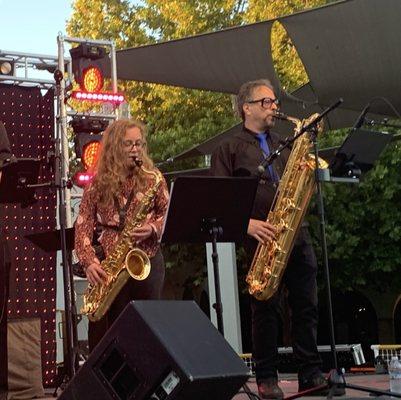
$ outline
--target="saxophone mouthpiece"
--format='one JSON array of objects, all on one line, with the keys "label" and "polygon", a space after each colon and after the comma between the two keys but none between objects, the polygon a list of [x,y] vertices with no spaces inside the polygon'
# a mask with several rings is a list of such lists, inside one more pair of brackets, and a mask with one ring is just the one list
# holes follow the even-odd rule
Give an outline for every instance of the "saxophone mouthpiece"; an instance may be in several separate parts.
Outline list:
[{"label": "saxophone mouthpiece", "polygon": [[275,118],[285,120],[289,120],[288,116],[285,114],[281,112],[276,111],[274,115]]},{"label": "saxophone mouthpiece", "polygon": [[135,163],[137,167],[141,167],[143,163],[142,159],[141,159],[137,157],[135,158],[134,159],[134,163]]}]

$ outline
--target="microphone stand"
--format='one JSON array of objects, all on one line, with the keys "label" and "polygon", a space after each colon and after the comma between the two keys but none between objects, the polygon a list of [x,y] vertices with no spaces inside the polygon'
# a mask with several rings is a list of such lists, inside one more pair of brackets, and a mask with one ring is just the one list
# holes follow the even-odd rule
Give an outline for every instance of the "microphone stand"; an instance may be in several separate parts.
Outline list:
[{"label": "microphone stand", "polygon": [[59,217],[62,265],[64,290],[65,324],[64,358],[63,362],[64,366],[63,371],[58,371],[56,387],[54,393],[55,396],[59,387],[63,389],[63,385],[73,378],[78,367],[78,353],[76,324],[77,320],[77,315],[73,290],[73,277],[71,269],[70,258],[68,255],[66,236],[66,210],[66,204],[65,189],[71,187],[71,182],[64,176],[65,170],[64,162],[61,149],[62,131],[62,125],[59,120],[63,117],[61,114],[61,105],[64,100],[64,92],[61,83],[64,78],[60,70],[56,70],[54,76],[56,83],[57,111],[57,124],[54,159],[55,167],[55,187],[57,188],[59,203]]}]

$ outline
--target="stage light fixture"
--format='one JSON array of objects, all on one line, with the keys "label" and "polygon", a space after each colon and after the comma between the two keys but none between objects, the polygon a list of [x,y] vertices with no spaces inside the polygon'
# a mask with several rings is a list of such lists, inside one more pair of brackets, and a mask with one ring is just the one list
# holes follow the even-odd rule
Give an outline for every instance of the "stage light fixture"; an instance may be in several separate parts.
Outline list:
[{"label": "stage light fixture", "polygon": [[6,59],[1,59],[0,57],[0,75],[7,76],[15,76],[15,62],[14,60]]},{"label": "stage light fixture", "polygon": [[101,135],[90,135],[93,136],[98,136],[95,138],[93,138],[85,144],[83,145],[82,149],[82,153],[81,160],[86,170],[87,170],[94,167],[97,161],[98,155],[99,155],[100,147]]},{"label": "stage light fixture", "polygon": [[109,120],[108,119],[93,117],[87,116],[89,117],[82,117],[73,117],[70,123],[73,129],[74,133],[84,132],[87,133],[92,133],[94,134],[102,132],[106,129],[109,124]]},{"label": "stage light fixture", "polygon": [[96,162],[102,136],[100,133],[106,129],[110,120],[91,117],[81,118],[83,117],[74,117],[70,123],[74,132],[74,140],[76,156],[80,158],[86,170],[87,169],[93,167]]},{"label": "stage light fixture", "polygon": [[94,166],[96,161],[98,152],[100,147],[100,143],[102,138],[102,134],[93,134],[84,132],[80,132],[75,134],[74,139],[74,143],[75,151],[77,158],[80,158],[86,170],[87,169]]},{"label": "stage light fixture", "polygon": [[104,83],[103,77],[102,73],[98,67],[94,66],[88,66],[90,67],[84,69],[83,71],[82,82],[82,87],[88,92],[98,92],[102,90]]},{"label": "stage light fixture", "polygon": [[94,173],[84,172],[81,171],[76,173],[75,174],[73,178],[74,184],[80,187],[84,187],[85,186],[91,182],[94,176]]},{"label": "stage light fixture", "polygon": [[103,78],[103,71],[102,67],[104,61],[108,56],[104,47],[93,45],[86,43],[81,43],[80,45],[74,48],[70,49],[70,53],[72,61],[72,69],[75,80],[83,91],[94,92],[102,90],[104,81]]},{"label": "stage light fixture", "polygon": [[78,91],[73,91],[71,94],[74,99],[86,101],[105,102],[113,103],[116,104],[120,104],[124,102],[125,101],[125,97],[123,94],[119,93],[103,92],[97,93]]}]

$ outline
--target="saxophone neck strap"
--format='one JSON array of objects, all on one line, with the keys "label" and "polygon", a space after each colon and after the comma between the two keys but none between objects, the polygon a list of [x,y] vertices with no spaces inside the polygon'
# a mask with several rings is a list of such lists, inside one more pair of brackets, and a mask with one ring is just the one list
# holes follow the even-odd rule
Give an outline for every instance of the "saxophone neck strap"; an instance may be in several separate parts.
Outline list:
[{"label": "saxophone neck strap", "polygon": [[121,232],[124,228],[126,220],[127,211],[131,203],[134,196],[134,190],[133,188],[128,197],[126,204],[122,207],[121,208],[117,197],[113,195],[114,204],[119,216],[119,225],[112,225],[97,223],[98,227],[101,227],[116,230],[114,231]]},{"label": "saxophone neck strap", "polygon": [[132,189],[130,193],[124,206],[122,207],[121,208],[118,199],[115,195],[113,196],[115,207],[118,212],[119,216],[119,224],[117,228],[117,230],[121,232],[123,229],[125,225],[126,217],[128,209],[131,203],[134,196],[134,189]]}]

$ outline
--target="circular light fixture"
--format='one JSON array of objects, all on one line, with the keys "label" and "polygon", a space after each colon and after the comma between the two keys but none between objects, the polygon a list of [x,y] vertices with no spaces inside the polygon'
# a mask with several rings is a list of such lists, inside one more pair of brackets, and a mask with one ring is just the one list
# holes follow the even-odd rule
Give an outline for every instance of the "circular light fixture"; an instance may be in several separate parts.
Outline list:
[{"label": "circular light fixture", "polygon": [[93,66],[88,66],[90,67],[85,68],[83,72],[82,79],[82,89],[88,92],[96,92],[102,90],[104,82],[103,77],[101,70],[97,67]]},{"label": "circular light fixture", "polygon": [[6,61],[5,61],[0,64],[0,73],[3,75],[10,75],[10,74],[12,71],[12,64],[10,62]]},{"label": "circular light fixture", "polygon": [[81,160],[84,165],[85,169],[88,169],[94,167],[97,160],[98,155],[100,147],[100,142],[98,141],[94,141],[86,144],[83,149],[82,154]]}]

